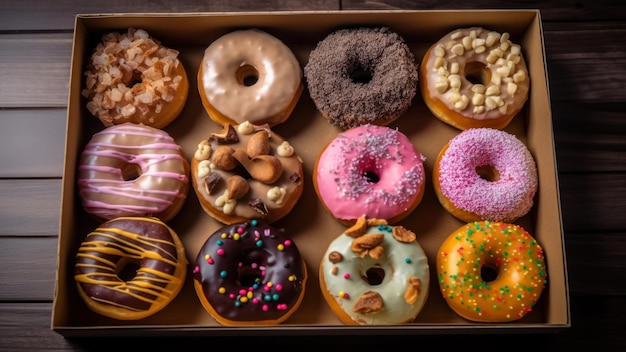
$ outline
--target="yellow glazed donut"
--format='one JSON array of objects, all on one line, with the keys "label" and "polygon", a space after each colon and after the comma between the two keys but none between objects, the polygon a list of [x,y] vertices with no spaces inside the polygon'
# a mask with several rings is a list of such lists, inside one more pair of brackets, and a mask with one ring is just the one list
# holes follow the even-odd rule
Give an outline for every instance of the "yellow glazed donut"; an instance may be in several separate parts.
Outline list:
[{"label": "yellow glazed donut", "polygon": [[329,246],[320,264],[319,278],[324,298],[335,315],[344,323],[350,325],[392,325],[412,322],[419,313],[427,300],[429,288],[429,267],[427,257],[417,241],[414,233],[401,226],[391,226],[383,219],[367,219],[362,215],[356,223],[333,241]]},{"label": "yellow glazed donut", "polygon": [[86,78],[86,87],[81,94],[88,99],[87,109],[107,127],[127,122],[140,123],[156,128],[163,128],[175,119],[181,112],[187,100],[189,86],[186,72],[178,57],[179,51],[164,47],[158,40],[151,37],[145,30],[132,28],[124,33],[109,33],[103,36],[101,43],[95,48],[85,74]]},{"label": "yellow glazed donut", "polygon": [[452,310],[462,317],[477,322],[508,322],[520,319],[530,312],[538,301],[547,282],[547,272],[542,248],[528,232],[518,225],[500,222],[481,221],[469,223],[454,231],[441,245],[437,253],[437,275],[441,292],[445,300]]},{"label": "yellow glazed donut", "polygon": [[528,72],[520,45],[512,43],[508,33],[501,33],[478,27],[472,27],[452,31],[430,47],[423,60],[420,70],[420,84],[423,98],[426,104],[435,116],[444,122],[461,130],[470,128],[485,127],[500,129],[505,128],[522,108],[527,100],[530,84]]},{"label": "yellow glazed donut", "polygon": [[174,230],[156,218],[138,217],[121,217],[106,222],[87,235],[80,247],[76,256],[75,279],[79,293],[90,309],[102,315],[120,320],[136,320],[150,316],[167,306],[177,295],[184,284],[187,271],[187,261],[183,244]]},{"label": "yellow glazed donut", "polygon": [[302,70],[298,61],[290,49],[276,37],[257,29],[234,31],[224,35],[213,42],[205,51],[198,73],[198,87],[202,102],[211,119],[222,125],[229,124],[239,124],[247,121],[258,125],[266,123],[273,126],[283,122],[289,117],[297,102],[303,89],[302,80]]}]

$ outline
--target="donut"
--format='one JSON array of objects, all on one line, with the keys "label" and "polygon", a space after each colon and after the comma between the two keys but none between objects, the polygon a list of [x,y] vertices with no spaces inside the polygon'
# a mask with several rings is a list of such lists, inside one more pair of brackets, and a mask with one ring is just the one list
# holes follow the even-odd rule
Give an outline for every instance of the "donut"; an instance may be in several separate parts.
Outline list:
[{"label": "donut", "polygon": [[302,194],[304,186],[303,178],[302,161],[288,141],[272,131],[268,125],[256,126],[247,121],[239,125],[227,124],[221,132],[211,134],[207,139],[201,140],[191,161],[192,184],[202,207],[207,214],[227,225],[253,219],[262,219],[269,223],[273,223],[287,215],[297,203]]},{"label": "donut", "polygon": [[163,46],[160,41],[150,36],[145,30],[130,28],[124,33],[113,32],[104,35],[101,42],[95,48],[85,71],[85,87],[81,93],[88,101],[86,106],[90,113],[99,119],[106,127],[127,122],[140,123],[157,128],[163,128],[179,116],[187,100],[189,86],[186,72],[178,57],[179,51]]},{"label": "donut", "polygon": [[166,131],[140,124],[126,123],[108,127],[94,134],[81,153],[78,169],[78,188],[83,207],[87,213],[100,220],[109,220],[123,216],[145,216],[156,217],[166,222],[172,219],[180,210],[186,198],[189,187],[189,165],[183,154],[182,149]]},{"label": "donut", "polygon": [[436,264],[440,291],[449,307],[461,317],[475,322],[508,322],[521,319],[533,309],[540,297],[547,283],[547,273],[543,251],[537,241],[521,226],[502,222],[479,221],[466,224],[450,234],[441,245],[437,253]]},{"label": "donut", "polygon": [[307,275],[306,265],[294,241],[289,238],[283,229],[277,229],[262,221],[253,220],[226,226],[211,234],[198,253],[193,271],[193,280],[196,293],[206,311],[220,324],[229,326],[244,325],[277,325],[286,320],[297,311],[304,297]]},{"label": "donut", "polygon": [[420,67],[420,84],[423,100],[436,118],[460,130],[471,128],[489,128],[504,129],[523,107],[528,97],[530,82],[528,71],[520,45],[512,43],[508,32],[501,33],[478,27],[471,27],[452,31],[431,46],[427,51]]},{"label": "donut", "polygon": [[308,61],[304,68],[304,73],[311,98],[319,111],[331,124],[344,130],[364,124],[387,125],[396,119],[408,109],[417,91],[418,71],[417,64],[412,53],[402,37],[386,27],[372,28],[359,27],[336,30],[320,41],[310,53]]},{"label": "donut", "polygon": [[385,220],[367,218],[362,215],[355,224],[331,242],[322,259],[319,272],[319,278],[323,296],[334,314],[346,325],[390,325],[410,323],[417,317],[427,300],[429,289],[429,266],[427,258],[414,233],[401,226],[389,226]]},{"label": "donut", "polygon": [[221,125],[230,124],[240,124],[246,121],[259,125],[264,124],[274,126],[287,120],[295,107],[303,90],[301,66],[290,48],[277,38],[259,29],[247,29],[230,32],[213,41],[205,50],[198,73],[198,87],[202,103],[210,118]]},{"label": "donut", "polygon": [[415,209],[422,199],[425,188],[424,156],[415,148],[407,136],[395,129],[385,126],[366,124],[341,132],[323,148],[315,163],[313,175],[314,188],[325,209],[336,219],[346,225],[352,225],[362,215],[372,218],[385,219],[391,224],[397,223]]},{"label": "donut", "polygon": [[164,308],[175,298],[183,286],[187,271],[187,261],[183,244],[174,230],[158,219],[147,217],[120,217],[103,223],[93,231],[87,235],[76,254],[75,279],[80,297],[84,300],[89,308],[98,314],[119,320],[138,320],[152,315]]},{"label": "donut", "polygon": [[452,215],[465,222],[485,220],[512,222],[527,214],[533,206],[533,200],[538,187],[538,180],[536,164],[529,150],[516,136],[501,130],[486,128],[476,128],[462,131],[448,142],[438,154],[433,171],[433,184],[437,198],[443,207]]}]

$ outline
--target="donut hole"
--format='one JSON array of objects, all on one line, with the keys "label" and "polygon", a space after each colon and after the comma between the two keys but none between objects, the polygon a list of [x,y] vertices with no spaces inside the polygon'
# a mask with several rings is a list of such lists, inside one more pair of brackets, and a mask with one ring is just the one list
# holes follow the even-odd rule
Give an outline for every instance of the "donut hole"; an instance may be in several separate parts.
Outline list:
[{"label": "donut hole", "polygon": [[493,265],[486,264],[481,267],[481,271],[480,273],[481,279],[485,282],[491,282],[496,280],[498,276],[498,272],[497,268]]},{"label": "donut hole", "polygon": [[385,272],[383,268],[375,266],[367,269],[366,269],[364,274],[361,278],[370,285],[374,286],[379,285],[383,282],[385,276]]},{"label": "donut hole", "polygon": [[500,175],[498,171],[494,166],[490,165],[483,165],[475,167],[475,170],[479,177],[487,181],[491,182],[495,182],[499,180],[500,179]]},{"label": "donut hole", "polygon": [[253,268],[249,266],[245,266],[238,269],[238,281],[241,286],[246,287],[251,287],[255,284],[262,282],[262,271],[257,268]]},{"label": "donut hole", "polygon": [[363,177],[365,178],[368,183],[375,183],[379,182],[380,178],[378,174],[376,172],[372,171],[364,171],[363,173]]},{"label": "donut hole", "polygon": [[258,81],[259,77],[259,72],[255,67],[245,64],[247,65],[240,66],[236,73],[237,80],[240,85],[248,87],[255,85]]},{"label": "donut hole", "polygon": [[373,76],[373,71],[368,67],[366,67],[357,62],[353,64],[348,73],[348,75],[353,83],[362,84],[368,84],[372,80]]},{"label": "donut hole", "polygon": [[121,175],[123,180],[126,181],[131,181],[137,179],[141,174],[141,169],[139,165],[130,163],[129,164],[125,164],[121,169]]},{"label": "donut hole", "polygon": [[130,281],[135,278],[140,267],[140,262],[137,260],[133,260],[129,258],[124,258],[117,263],[116,273],[120,280],[126,282]]},{"label": "donut hole", "polygon": [[491,82],[491,71],[487,68],[485,64],[481,62],[468,62],[465,67],[464,74],[465,78],[473,84],[480,84],[485,85]]}]

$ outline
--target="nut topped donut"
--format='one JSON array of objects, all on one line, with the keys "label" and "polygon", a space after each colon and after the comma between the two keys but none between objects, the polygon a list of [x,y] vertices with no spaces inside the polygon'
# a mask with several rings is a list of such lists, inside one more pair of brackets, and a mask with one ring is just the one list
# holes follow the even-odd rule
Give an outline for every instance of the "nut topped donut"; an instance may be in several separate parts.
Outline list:
[{"label": "nut topped donut", "polygon": [[262,221],[253,220],[224,227],[211,234],[198,253],[193,271],[193,279],[196,292],[204,308],[222,325],[276,325],[288,319],[299,307],[304,297],[307,277],[307,268],[294,241],[281,229],[277,229]]},{"label": "nut topped donut", "polygon": [[417,241],[415,233],[401,226],[389,226],[386,221],[378,219],[368,219],[362,215],[355,224],[334,240],[329,246],[320,264],[319,278],[323,295],[333,312],[343,323],[351,325],[388,325],[408,323],[413,321],[421,311],[428,297],[430,278],[428,260],[423,250]]},{"label": "nut topped donut", "polygon": [[208,214],[223,223],[228,224],[254,219],[262,219],[270,223],[287,215],[295,205],[302,194],[304,185],[303,178],[302,161],[290,144],[266,125],[258,126],[248,122],[237,125],[227,124],[221,132],[213,134],[200,142],[191,162],[192,183],[202,207]]},{"label": "nut topped donut", "polygon": [[303,89],[302,78],[302,70],[298,61],[289,47],[276,37],[258,29],[248,29],[230,32],[217,39],[205,50],[198,74],[198,87],[202,102],[211,119],[222,125],[229,124],[240,124],[246,121],[258,125],[266,124],[274,126],[287,120],[298,101]]},{"label": "nut topped donut", "polygon": [[178,117],[186,102],[189,88],[186,72],[178,57],[178,51],[165,47],[156,39],[150,36],[145,30],[131,28],[125,33],[112,32],[103,36],[102,41],[95,48],[85,74],[86,78],[86,87],[81,94],[88,99],[87,109],[106,126],[130,122],[143,124],[157,128],[163,128]]},{"label": "nut topped donut", "polygon": [[471,27],[452,31],[430,47],[423,60],[420,71],[420,82],[423,99],[434,115],[444,122],[461,130],[482,127],[501,129],[507,126],[524,105],[528,97],[530,82],[528,71],[520,45],[513,43],[510,39],[509,33],[501,33],[478,27]]},{"label": "nut topped donut", "polygon": [[361,28],[339,29],[322,40],[310,54],[308,63],[303,67],[310,95],[319,111],[331,124],[344,130],[364,124],[388,125],[408,109],[417,90],[418,68],[413,55],[403,38],[386,27],[374,28]]}]

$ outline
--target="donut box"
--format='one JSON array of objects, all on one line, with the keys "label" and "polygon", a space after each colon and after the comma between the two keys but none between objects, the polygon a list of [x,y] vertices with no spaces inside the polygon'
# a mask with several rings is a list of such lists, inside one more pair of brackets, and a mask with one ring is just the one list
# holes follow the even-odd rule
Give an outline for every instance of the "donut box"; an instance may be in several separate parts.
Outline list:
[{"label": "donut box", "polygon": [[[465,333],[536,332],[555,332],[570,326],[568,289],[550,104],[540,12],[531,10],[471,10],[467,11],[367,11],[220,13],[141,14],[85,14],[76,16],[69,91],[65,160],[59,231],[57,272],[51,326],[54,331],[68,337],[116,335],[125,336],[173,335],[180,336],[290,334],[325,335],[331,328],[333,335]],[[388,26],[403,37],[419,63],[430,45],[453,29],[477,25],[509,34],[523,49],[531,79],[530,96],[523,109],[505,129],[525,143],[537,162],[539,188],[531,212],[515,222],[528,230],[544,248],[549,281],[538,303],[528,315],[518,321],[506,323],[476,323],[463,319],[446,305],[437,286],[435,259],[440,244],[450,233],[464,224],[446,212],[438,202],[433,190],[431,178],[436,157],[443,145],[459,132],[435,118],[427,108],[418,90],[409,109],[388,126],[402,131],[425,157],[426,189],[422,203],[399,224],[414,231],[428,258],[431,280],[427,302],[414,322],[395,326],[350,326],[342,324],[325,302],[317,279],[320,261],[329,243],[347,229],[325,211],[313,188],[312,175],[315,161],[323,146],[341,132],[322,117],[305,89],[291,115],[285,122],[271,128],[292,145],[302,159],[305,185],[302,196],[290,214],[273,224],[282,227],[299,246],[309,271],[304,299],[299,309],[286,321],[276,326],[221,326],[203,308],[195,292],[190,273],[179,295],[166,307],[153,315],[138,321],[119,321],[91,312],[79,297],[74,279],[75,257],[83,238],[99,224],[83,210],[77,192],[77,164],[80,153],[91,136],[103,128],[102,124],[90,114],[81,95],[84,84],[84,68],[91,52],[105,32],[130,28],[143,28],[166,45],[179,51],[181,60],[189,75],[189,96],[181,115],[164,129],[180,144],[187,159],[191,160],[199,141],[222,129],[204,110],[198,93],[196,75],[205,49],[214,40],[235,29],[259,28],[277,37],[290,47],[303,67],[316,44],[334,29],[361,26]],[[185,247],[187,258],[192,262],[209,235],[223,226],[204,212],[194,192],[190,192],[180,212],[168,223],[179,235]]]}]

